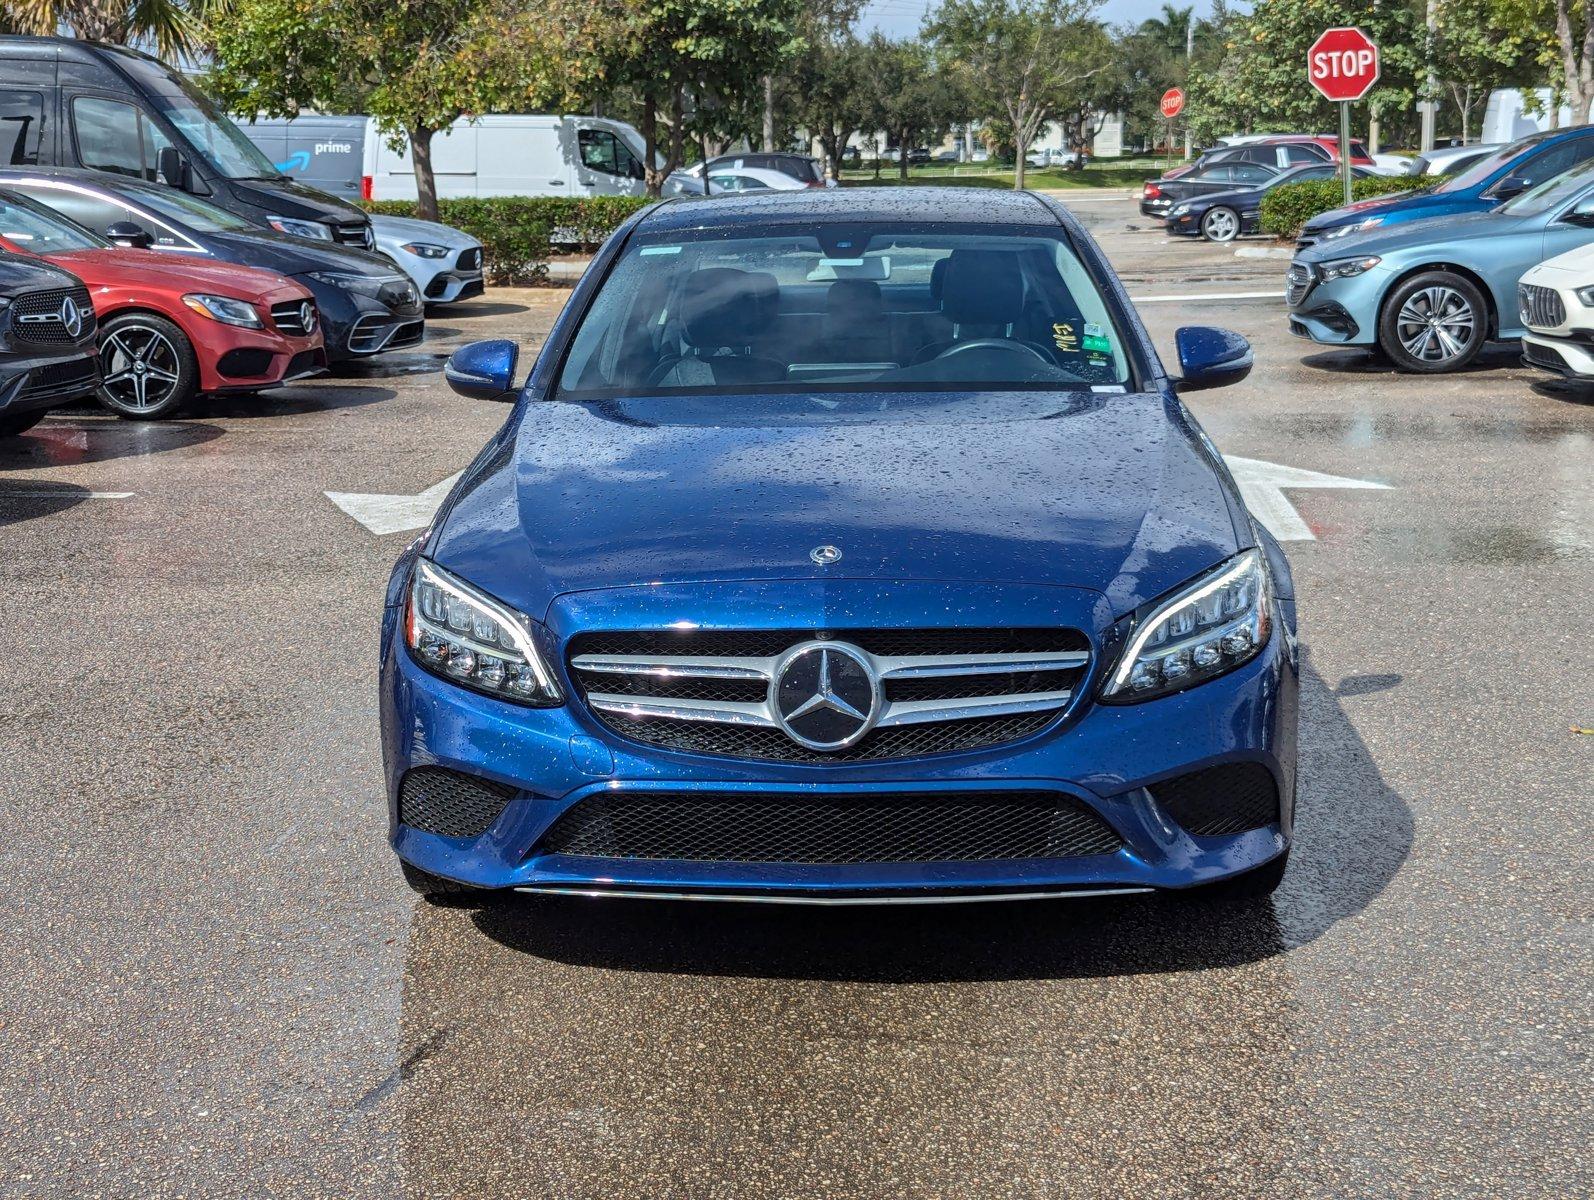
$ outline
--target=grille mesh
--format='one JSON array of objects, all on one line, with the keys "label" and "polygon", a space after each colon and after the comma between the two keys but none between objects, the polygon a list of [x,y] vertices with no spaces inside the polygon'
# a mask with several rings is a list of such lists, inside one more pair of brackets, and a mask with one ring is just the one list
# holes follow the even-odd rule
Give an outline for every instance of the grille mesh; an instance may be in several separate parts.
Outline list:
[{"label": "grille mesh", "polygon": [[831,864],[974,861],[1061,858],[1117,852],[1121,839],[1103,820],[1067,796],[1045,792],[994,793],[803,796],[759,794],[706,796],[700,793],[601,794],[576,804],[547,831],[539,847],[546,852],[585,857],[687,861]]},{"label": "grille mesh", "polygon": [[77,394],[90,391],[99,380],[98,359],[86,354],[81,359],[47,365],[30,371],[23,394],[31,399]]},{"label": "grille mesh", "polygon": [[401,781],[399,799],[399,822],[417,829],[448,837],[479,837],[496,820],[515,793],[515,789],[465,774],[438,767],[420,767],[407,772]]},{"label": "grille mesh", "polygon": [[1173,818],[1191,834],[1199,836],[1221,836],[1264,827],[1279,820],[1277,790],[1271,773],[1261,764],[1247,763],[1218,766],[1176,777],[1151,786],[1151,793]]},{"label": "grille mesh", "polygon": [[[14,338],[40,344],[76,344],[92,337],[96,328],[96,320],[90,296],[86,288],[77,287],[27,293],[15,298],[11,306],[11,327]],[[80,333],[74,337],[58,319],[39,321],[22,319],[37,317],[55,317],[67,296],[77,305],[82,321]]]}]

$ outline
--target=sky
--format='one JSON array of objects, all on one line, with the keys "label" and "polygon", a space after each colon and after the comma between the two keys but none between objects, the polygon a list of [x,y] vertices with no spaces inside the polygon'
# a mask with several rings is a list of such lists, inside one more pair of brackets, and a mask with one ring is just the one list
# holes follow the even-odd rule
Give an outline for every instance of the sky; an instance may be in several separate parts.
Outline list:
[{"label": "sky", "polygon": [[[906,37],[917,33],[927,10],[934,6],[935,0],[871,0],[862,14],[858,30],[865,35],[877,28],[892,37]],[[1112,25],[1135,24],[1161,11],[1161,0],[1106,0],[1101,9],[1101,17]],[[1180,7],[1192,2],[1199,16],[1210,10],[1210,0],[1174,0]]]}]

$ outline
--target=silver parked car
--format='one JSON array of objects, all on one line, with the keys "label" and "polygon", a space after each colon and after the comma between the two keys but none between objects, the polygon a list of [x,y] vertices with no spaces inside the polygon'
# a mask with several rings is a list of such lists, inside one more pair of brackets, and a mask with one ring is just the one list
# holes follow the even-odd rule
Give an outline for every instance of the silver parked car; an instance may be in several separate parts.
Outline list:
[{"label": "silver parked car", "polygon": [[484,290],[483,245],[474,237],[443,224],[416,219],[372,214],[371,221],[377,251],[387,256],[413,281],[428,305],[447,304],[481,295]]}]

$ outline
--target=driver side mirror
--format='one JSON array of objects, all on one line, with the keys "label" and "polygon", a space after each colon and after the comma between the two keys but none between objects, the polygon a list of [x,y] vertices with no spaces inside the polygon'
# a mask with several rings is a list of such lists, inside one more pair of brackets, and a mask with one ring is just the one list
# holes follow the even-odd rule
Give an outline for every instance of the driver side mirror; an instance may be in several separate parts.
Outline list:
[{"label": "driver side mirror", "polygon": [[1580,200],[1570,209],[1563,213],[1559,219],[1563,223],[1581,227],[1594,227],[1594,195]]},{"label": "driver side mirror", "polygon": [[136,222],[124,220],[112,223],[105,231],[105,236],[114,244],[121,247],[147,249],[155,242],[153,236]]},{"label": "driver side mirror", "polygon": [[1492,194],[1495,200],[1504,201],[1515,197],[1526,191],[1531,185],[1530,181],[1520,176],[1509,175],[1496,184]]},{"label": "driver side mirror", "polygon": [[1248,376],[1253,366],[1252,350],[1247,340],[1239,334],[1226,330],[1207,327],[1181,327],[1174,333],[1182,376],[1175,381],[1176,390],[1183,393],[1225,386],[1238,382]]},{"label": "driver side mirror", "polygon": [[157,171],[162,182],[186,191],[192,190],[192,176],[190,164],[175,147],[165,146],[160,149],[157,160]]},{"label": "driver side mirror", "polygon": [[496,339],[471,343],[455,351],[444,364],[445,381],[456,393],[470,398],[507,402],[516,400],[514,385],[515,370],[518,357],[518,345],[511,340]]}]

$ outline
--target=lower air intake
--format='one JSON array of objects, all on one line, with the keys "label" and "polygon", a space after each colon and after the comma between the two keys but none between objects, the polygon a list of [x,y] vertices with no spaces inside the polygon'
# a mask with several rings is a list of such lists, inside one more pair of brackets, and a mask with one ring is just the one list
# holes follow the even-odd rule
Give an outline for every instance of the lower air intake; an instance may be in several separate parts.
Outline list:
[{"label": "lower air intake", "polygon": [[834,865],[876,863],[945,862],[1062,858],[1113,853],[1122,846],[1118,835],[1094,813],[1065,795],[1048,792],[853,794],[843,796],[671,793],[600,794],[578,803],[554,823],[540,843],[541,852],[586,857],[713,862],[755,862]]},{"label": "lower air intake", "polygon": [[485,832],[501,814],[517,789],[439,767],[420,767],[408,771],[401,781],[398,806],[400,823],[422,831],[449,837],[474,838]]},{"label": "lower air intake", "polygon": [[1154,785],[1149,789],[1154,799],[1189,833],[1199,836],[1222,836],[1265,827],[1280,820],[1277,789],[1271,772],[1261,764],[1245,763],[1219,766],[1176,777]]}]

